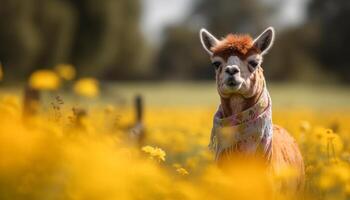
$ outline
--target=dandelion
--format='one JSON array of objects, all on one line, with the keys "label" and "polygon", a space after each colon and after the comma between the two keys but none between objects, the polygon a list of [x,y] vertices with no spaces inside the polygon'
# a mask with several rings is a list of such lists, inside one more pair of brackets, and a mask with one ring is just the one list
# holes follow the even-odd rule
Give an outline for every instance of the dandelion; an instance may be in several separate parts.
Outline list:
[{"label": "dandelion", "polygon": [[77,81],[74,86],[74,92],[79,95],[92,98],[98,96],[99,92],[99,85],[97,80],[93,78],[82,78]]},{"label": "dandelion", "polygon": [[60,79],[56,73],[54,71],[50,70],[38,70],[31,74],[29,81],[29,86],[34,89],[41,90],[55,90],[59,88],[60,86]]},{"label": "dandelion", "polygon": [[76,75],[76,71],[74,67],[72,65],[66,64],[60,64],[55,67],[55,71],[57,72],[59,76],[65,80],[72,80],[74,79]]}]

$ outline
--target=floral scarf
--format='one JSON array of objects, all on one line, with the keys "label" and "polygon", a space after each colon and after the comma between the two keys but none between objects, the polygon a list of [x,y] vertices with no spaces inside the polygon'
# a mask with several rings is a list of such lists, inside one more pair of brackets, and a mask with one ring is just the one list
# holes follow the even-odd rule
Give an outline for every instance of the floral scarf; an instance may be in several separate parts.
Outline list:
[{"label": "floral scarf", "polygon": [[254,155],[261,152],[268,161],[271,155],[271,150],[273,130],[271,108],[271,100],[267,89],[265,88],[257,103],[251,107],[239,113],[223,119],[223,113],[222,108],[220,105],[214,117],[212,130],[209,147],[213,151],[215,152],[215,158],[217,161],[223,152],[240,152],[247,155]]}]

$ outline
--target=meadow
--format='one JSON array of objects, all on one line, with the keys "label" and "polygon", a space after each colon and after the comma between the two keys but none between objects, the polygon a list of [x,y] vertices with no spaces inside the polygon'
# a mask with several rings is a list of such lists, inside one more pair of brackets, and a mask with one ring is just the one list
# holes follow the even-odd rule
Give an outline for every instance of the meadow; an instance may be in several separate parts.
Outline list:
[{"label": "meadow", "polygon": [[[180,83],[159,82],[155,83],[100,83],[93,78],[74,80],[70,73],[62,73],[58,71],[47,74],[43,73],[30,78],[28,85],[39,92],[42,98],[26,104],[23,98],[23,86],[1,88],[0,104],[0,199],[100,199],[267,199],[291,199],[295,198],[314,199],[350,199],[350,108],[348,104],[350,97],[349,88],[294,84],[279,85],[273,84],[269,85],[273,101],[273,121],[287,129],[296,139],[302,151],[306,166],[306,181],[305,190],[296,197],[279,193],[276,184],[279,179],[287,179],[293,176],[293,170],[285,169],[278,177],[272,177],[264,171],[264,166],[257,161],[237,162],[227,171],[218,169],[207,147],[212,123],[212,117],[218,104],[218,100],[214,82]],[[135,122],[133,98],[136,94],[141,94],[144,101],[144,110],[143,125],[145,129],[145,139],[138,144],[129,134]],[[25,114],[24,110],[29,105],[35,112]],[[52,73],[56,73],[61,77],[56,77]]]}]

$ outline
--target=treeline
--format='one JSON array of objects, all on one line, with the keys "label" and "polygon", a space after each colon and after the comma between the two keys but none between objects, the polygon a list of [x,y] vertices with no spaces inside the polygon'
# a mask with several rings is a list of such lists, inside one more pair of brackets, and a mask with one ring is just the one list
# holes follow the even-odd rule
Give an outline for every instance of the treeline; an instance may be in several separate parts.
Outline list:
[{"label": "treeline", "polygon": [[0,0],[0,58],[10,78],[22,78],[27,77],[29,73],[38,68],[49,68],[61,63],[72,63],[78,68],[79,74],[86,74],[109,78],[115,78],[131,76],[135,74],[142,76],[142,68],[147,61],[147,48],[140,30],[141,1],[136,0],[26,0]]},{"label": "treeline", "polygon": [[[272,25],[283,2],[269,3],[256,0],[200,0],[196,1],[191,14],[182,23],[166,27],[164,42],[158,47],[152,47],[148,44],[141,32],[140,27],[142,8],[142,0],[27,0],[0,0],[0,60],[4,66],[9,78],[22,79],[37,68],[50,68],[60,63],[73,63],[81,75],[93,75],[103,79],[119,80],[124,79],[213,79],[213,70],[210,66],[207,56],[201,48],[198,37],[198,29],[203,26],[218,36],[224,36],[229,32],[243,32],[252,33],[256,35],[268,26]],[[307,6],[306,20],[302,24],[284,29],[277,29],[277,41],[264,63],[266,75],[272,80],[335,81],[350,82],[350,68],[346,58],[350,51],[347,46],[350,42],[350,2],[346,0],[310,0]]]}]

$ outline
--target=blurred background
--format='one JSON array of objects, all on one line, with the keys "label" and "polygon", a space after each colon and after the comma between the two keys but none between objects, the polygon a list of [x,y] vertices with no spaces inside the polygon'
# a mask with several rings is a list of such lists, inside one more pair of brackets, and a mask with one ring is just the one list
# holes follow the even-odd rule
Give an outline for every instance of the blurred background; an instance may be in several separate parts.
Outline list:
[{"label": "blurred background", "polygon": [[205,27],[219,38],[230,32],[239,33],[249,33],[256,36],[268,26],[275,26],[277,33],[277,42],[265,60],[265,73],[270,81],[294,81],[350,84],[350,68],[347,56],[350,52],[347,45],[350,44],[350,1],[343,0],[209,0],[83,0],[0,0],[0,58],[6,74],[5,81],[16,81],[25,79],[29,74],[37,69],[52,68],[58,64],[65,63],[74,64],[80,76],[93,75],[103,80],[213,80],[213,72],[206,54],[199,43],[198,31],[201,27]]},{"label": "blurred background", "polygon": [[203,26],[220,39],[229,33],[248,33],[255,37],[261,33],[267,26],[274,26],[276,30],[276,40],[274,46],[266,57],[263,66],[274,100],[284,106],[297,105],[313,105],[341,107],[348,106],[350,77],[350,68],[347,55],[350,55],[350,19],[350,1],[346,0],[173,0],[7,0],[0,0],[0,59],[4,73],[2,86],[22,86],[35,71],[42,69],[53,69],[60,64],[71,64],[76,70],[77,78],[88,77],[96,77],[102,84],[103,98],[109,97],[115,102],[119,99],[131,98],[137,93],[145,95],[149,102],[156,104],[198,104],[198,99],[211,105],[217,105],[218,101],[214,82],[214,70],[211,66],[208,56],[200,44],[198,32]]}]

